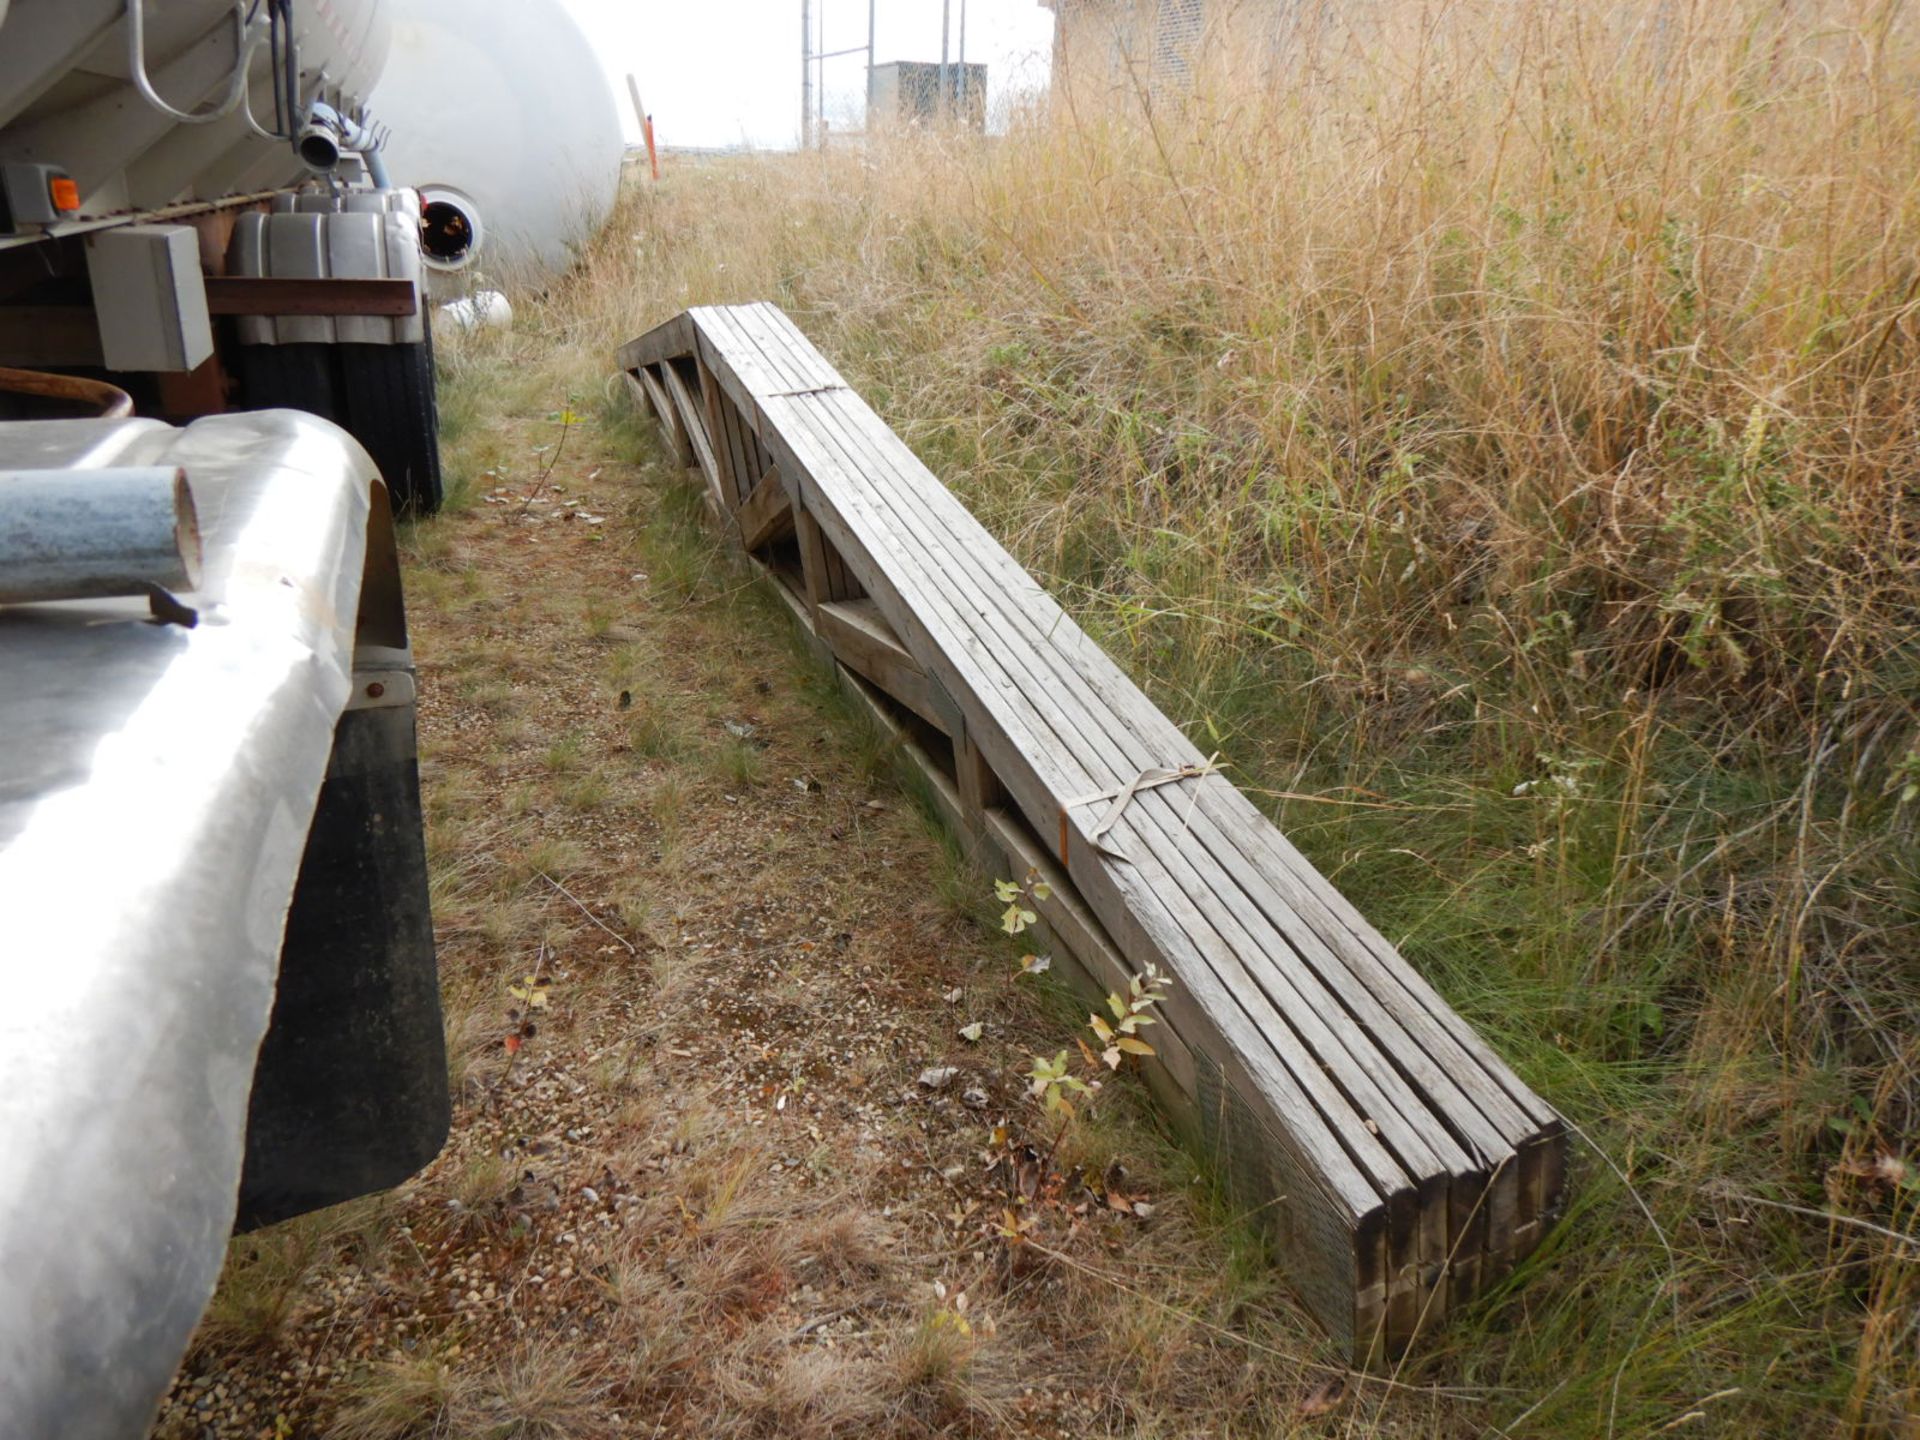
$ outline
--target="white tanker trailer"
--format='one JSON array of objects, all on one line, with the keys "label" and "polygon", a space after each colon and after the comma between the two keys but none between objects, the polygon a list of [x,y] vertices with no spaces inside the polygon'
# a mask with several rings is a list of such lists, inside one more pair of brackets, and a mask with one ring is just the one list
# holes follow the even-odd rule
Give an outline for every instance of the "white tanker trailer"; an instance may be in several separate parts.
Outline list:
[{"label": "white tanker trailer", "polygon": [[[0,982],[17,1001],[0,1009],[9,1080],[0,1089],[0,1275],[0,1436],[142,1436],[212,1292],[229,1234],[398,1183],[438,1153],[450,1118],[414,748],[414,677],[396,560],[393,511],[431,512],[441,498],[426,275],[534,276],[554,268],[610,201],[618,164],[618,126],[591,55],[551,0],[444,4],[458,24],[429,25],[417,0],[0,0]],[[467,250],[423,261],[420,195],[457,197]],[[578,184],[538,185],[541,155],[583,162]]]},{"label": "white tanker trailer", "polygon": [[612,206],[623,148],[617,112],[593,51],[558,0],[15,0],[11,0],[0,18],[0,368],[79,373],[126,388],[137,412],[176,420],[233,409],[298,407],[337,421],[370,449],[400,509],[430,513],[441,499],[426,293],[452,301],[482,273],[491,285],[537,284],[561,268]]},{"label": "white tanker trailer", "polygon": [[454,8],[438,0],[387,0],[393,35],[386,67],[373,93],[373,108],[392,133],[386,152],[393,175],[420,190],[427,280],[438,299],[466,296],[476,276],[508,287],[557,272],[570,263],[574,247],[597,230],[613,204],[625,146],[612,91],[598,79],[600,60],[557,0],[469,0]]}]

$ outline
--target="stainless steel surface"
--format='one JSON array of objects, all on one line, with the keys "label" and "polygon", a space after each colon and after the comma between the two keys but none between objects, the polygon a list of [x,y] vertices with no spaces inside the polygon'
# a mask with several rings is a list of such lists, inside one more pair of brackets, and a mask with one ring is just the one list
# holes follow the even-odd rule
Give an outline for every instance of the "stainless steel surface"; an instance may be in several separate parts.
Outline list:
[{"label": "stainless steel surface", "polygon": [[80,472],[64,469],[0,472],[0,604],[146,594],[151,584],[173,591],[196,588],[202,551],[192,496],[182,469],[155,465]]},{"label": "stainless steel surface", "polygon": [[10,1062],[0,1106],[8,1162],[0,1174],[0,1436],[141,1436],[212,1291],[234,1216],[252,1074],[272,1001],[283,925],[337,721],[349,698],[373,464],[343,431],[305,414],[275,411],[206,418],[181,431],[147,420],[0,423],[0,465],[15,467],[183,466],[193,478],[207,549],[195,630],[149,624],[143,601],[83,601],[0,609],[0,980],[11,1000],[0,1012],[0,1045]]}]

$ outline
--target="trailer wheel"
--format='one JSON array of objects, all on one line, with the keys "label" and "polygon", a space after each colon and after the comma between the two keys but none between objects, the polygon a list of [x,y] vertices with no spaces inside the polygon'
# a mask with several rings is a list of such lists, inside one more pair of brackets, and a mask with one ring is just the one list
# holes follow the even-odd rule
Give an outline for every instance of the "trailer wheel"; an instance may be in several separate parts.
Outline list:
[{"label": "trailer wheel", "polygon": [[444,493],[439,451],[431,330],[424,341],[413,345],[377,345],[343,344],[336,347],[343,424],[370,453],[386,482],[396,511],[428,516],[440,510]]},{"label": "trailer wheel", "polygon": [[289,408],[305,411],[337,422],[340,418],[332,352],[337,347],[314,343],[272,345],[251,345],[239,347],[239,371],[247,409]]}]

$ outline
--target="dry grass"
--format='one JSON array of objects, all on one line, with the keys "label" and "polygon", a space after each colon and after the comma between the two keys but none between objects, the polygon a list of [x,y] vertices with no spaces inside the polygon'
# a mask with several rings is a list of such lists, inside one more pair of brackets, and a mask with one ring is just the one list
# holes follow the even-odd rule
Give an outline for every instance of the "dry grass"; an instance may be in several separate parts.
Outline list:
[{"label": "dry grass", "polygon": [[[1093,1166],[1118,1152],[1159,1207],[1150,1224],[1108,1212],[1084,1188],[1050,1211],[1044,1239],[1065,1261],[1012,1252],[993,1234],[1006,1183],[980,1163],[990,1121],[1028,1126],[1020,1072],[1070,1024],[1012,980],[1013,958],[975,920],[989,880],[964,871],[910,803],[885,783],[890,759],[817,671],[797,664],[786,614],[702,528],[697,492],[647,455],[624,410],[588,411],[552,480],[610,522],[599,529],[482,498],[540,473],[556,407],[587,387],[541,329],[538,309],[524,333],[447,351],[474,418],[448,449],[471,503],[407,536],[411,620],[420,665],[422,762],[456,1127],[445,1154],[400,1191],[235,1241],[220,1293],[160,1419],[163,1440],[446,1437],[725,1437],[1268,1433],[1312,1385],[1317,1343],[1245,1235],[1155,1132],[1125,1085],[1063,1156]],[[945,994],[957,985],[988,1034],[967,1045]],[[944,1096],[920,1091],[914,1076],[936,1062],[967,1070]],[[512,993],[532,973],[548,979],[541,1008]],[[1125,1287],[1151,1275],[1149,1308]]]}]

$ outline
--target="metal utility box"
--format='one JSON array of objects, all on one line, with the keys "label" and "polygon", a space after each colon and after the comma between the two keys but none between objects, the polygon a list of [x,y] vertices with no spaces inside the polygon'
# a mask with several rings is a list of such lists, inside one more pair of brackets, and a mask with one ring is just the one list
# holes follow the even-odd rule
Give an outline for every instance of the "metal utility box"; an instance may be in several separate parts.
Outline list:
[{"label": "metal utility box", "polygon": [[[950,64],[944,67],[937,62],[896,61],[874,66],[869,73],[868,111],[870,128],[879,131],[911,125],[949,123],[984,132],[988,66],[978,63]],[[943,96],[942,77],[943,67],[947,73]]]},{"label": "metal utility box", "polygon": [[116,371],[182,372],[194,370],[214,352],[214,342],[195,229],[191,226],[152,224],[103,229],[87,237],[86,254],[105,365]]}]

